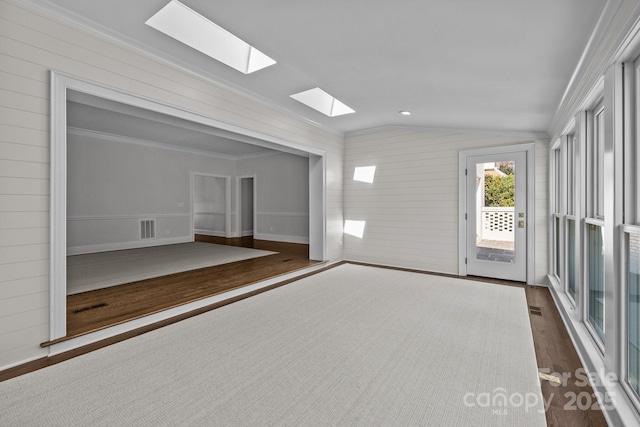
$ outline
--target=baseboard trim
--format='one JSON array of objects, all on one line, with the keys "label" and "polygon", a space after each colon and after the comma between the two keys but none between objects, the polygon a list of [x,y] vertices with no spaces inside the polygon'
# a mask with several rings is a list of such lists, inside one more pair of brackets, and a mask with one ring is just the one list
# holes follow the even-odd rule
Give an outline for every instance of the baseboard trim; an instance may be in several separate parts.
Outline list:
[{"label": "baseboard trim", "polygon": [[194,234],[207,235],[205,236],[222,237],[224,238],[229,237],[236,237],[234,236],[227,236],[227,234],[223,231],[215,231],[198,229],[194,229]]},{"label": "baseboard trim", "polygon": [[258,233],[254,233],[254,239],[259,240],[273,241],[280,242],[290,243],[309,244],[309,238],[301,236],[292,236],[272,234]]},{"label": "baseboard trim", "polygon": [[75,255],[113,251],[120,250],[133,249],[166,245],[193,242],[193,236],[178,236],[180,237],[141,240],[135,241],[105,244],[69,247],[67,249],[67,255]]}]

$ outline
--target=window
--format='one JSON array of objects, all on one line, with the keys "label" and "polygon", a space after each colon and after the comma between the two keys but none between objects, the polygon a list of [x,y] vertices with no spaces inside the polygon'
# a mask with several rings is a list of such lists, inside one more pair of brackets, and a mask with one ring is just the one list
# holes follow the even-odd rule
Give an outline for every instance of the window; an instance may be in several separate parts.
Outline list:
[{"label": "window", "polygon": [[[624,199],[622,227],[624,231],[623,244],[624,251],[621,276],[626,285],[624,299],[626,307],[624,319],[627,335],[625,340],[626,348],[623,353],[626,357],[626,384],[631,389],[630,394],[640,412],[640,174],[637,169],[640,159],[640,128],[638,124],[640,116],[636,116],[628,119],[635,122],[636,134],[626,138],[623,148],[624,162],[623,185],[626,191]],[[633,69],[636,76],[636,85],[640,84],[640,60],[636,60],[636,65],[625,69]],[[640,106],[640,97],[635,96],[636,112]]]},{"label": "window", "polygon": [[593,218],[604,219],[604,115],[604,109],[602,100],[593,112],[593,134],[588,148],[589,156],[589,163],[587,168],[587,172],[589,176],[587,199],[589,203],[588,210],[588,215]]},{"label": "window", "polygon": [[626,247],[627,257],[627,314],[628,346],[628,383],[632,388],[636,395],[640,396],[640,234],[634,233],[627,233]]},{"label": "window", "polygon": [[604,318],[605,312],[604,295],[605,291],[604,246],[604,127],[605,113],[602,99],[588,115],[590,119],[592,132],[587,139],[586,180],[585,196],[586,204],[585,261],[587,302],[586,307],[586,320],[595,339],[602,348],[604,341]]},{"label": "window", "polygon": [[565,225],[565,240],[566,251],[564,252],[566,257],[565,264],[565,275],[564,275],[566,290],[571,297],[575,302],[576,296],[576,212],[576,190],[578,181],[576,173],[577,156],[576,143],[576,136],[574,132],[566,136],[565,151],[566,179],[565,193],[566,197],[565,204],[566,208]]},{"label": "window", "polygon": [[577,181],[576,176],[576,151],[575,147],[576,143],[576,139],[575,134],[571,134],[566,137],[566,205],[567,209],[566,210],[568,215],[575,215],[576,211],[576,185]]},{"label": "window", "polygon": [[551,167],[553,172],[552,177],[553,186],[552,213],[551,217],[552,221],[553,256],[552,254],[553,274],[559,279],[562,275],[562,264],[561,229],[562,201],[563,187],[562,176],[561,174],[562,170],[561,142],[559,141],[551,152]]},{"label": "window", "polygon": [[567,272],[566,276],[567,280],[567,292],[573,299],[575,302],[576,296],[576,223],[575,219],[567,219]]},{"label": "window", "polygon": [[588,224],[587,239],[587,266],[588,288],[588,300],[587,313],[588,321],[594,329],[600,340],[604,342],[604,257],[603,234],[603,227],[592,224]]}]

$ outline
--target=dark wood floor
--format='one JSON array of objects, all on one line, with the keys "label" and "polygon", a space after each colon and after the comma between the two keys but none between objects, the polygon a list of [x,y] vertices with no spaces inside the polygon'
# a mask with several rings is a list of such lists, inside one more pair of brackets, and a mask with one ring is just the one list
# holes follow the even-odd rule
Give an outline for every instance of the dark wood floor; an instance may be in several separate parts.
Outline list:
[{"label": "dark wood floor", "polygon": [[[544,398],[550,401],[550,406],[546,413],[547,422],[548,426],[569,427],[588,427],[592,426],[603,427],[608,426],[602,411],[594,409],[598,406],[593,389],[588,385],[584,386],[576,384],[583,382],[585,376],[578,372],[582,365],[548,288],[526,286],[526,293],[530,311],[530,321],[534,338],[537,362],[539,370],[546,370],[556,376],[564,375],[567,380],[561,380],[560,384],[553,384],[549,381],[542,380],[541,384]],[[592,405],[588,410],[581,410],[578,406],[585,407],[588,399]],[[580,396],[584,403],[577,404],[575,397]]]},{"label": "dark wood floor", "polygon": [[196,241],[247,247],[278,252],[277,254],[150,279],[113,287],[67,296],[67,335],[58,342],[198,300],[304,268],[319,263],[308,259],[308,245],[265,241],[248,238],[227,239],[207,236],[196,236]]},{"label": "dark wood floor", "polygon": [[[538,368],[556,374],[570,373],[571,377],[564,384],[554,385],[547,380],[541,379],[543,398],[550,403],[546,413],[548,427],[606,427],[607,423],[601,411],[596,409],[582,410],[572,404],[572,396],[590,396],[595,400],[591,386],[576,385],[576,373],[582,366],[548,288],[527,286],[519,283],[473,277],[468,279],[485,281],[500,285],[518,286],[525,289],[528,305]],[[286,245],[279,248],[281,253],[272,261],[279,261],[265,264],[243,261],[240,265],[228,267],[227,273],[239,274],[240,278],[228,277],[220,282],[216,278],[222,275],[218,269],[204,271],[184,276],[185,282],[192,282],[193,295],[215,291],[217,286],[232,288],[251,282],[262,280],[266,277],[283,272],[289,266],[304,267],[315,263],[307,259],[304,245],[290,247]],[[58,355],[41,359],[0,372],[0,382],[5,380],[46,367],[169,324],[214,308],[209,307],[133,331],[96,343]],[[118,315],[104,315],[104,324],[126,317],[130,309],[122,308],[131,305],[151,307],[139,289],[133,284],[131,296],[126,298],[133,301],[111,302],[122,313]],[[237,245],[253,245],[258,249],[277,250],[271,243],[240,241],[228,242]],[[145,286],[156,286],[163,297],[163,286],[176,281],[176,277],[156,282],[152,281]],[[91,329],[78,322],[77,331]],[[101,299],[97,298],[82,302],[84,304],[93,304]],[[293,280],[289,280],[274,286],[284,285]],[[200,285],[193,285],[199,281],[204,282]],[[175,301],[166,305],[175,305]],[[217,304],[223,305],[234,301]],[[158,308],[147,308],[154,311]]]}]

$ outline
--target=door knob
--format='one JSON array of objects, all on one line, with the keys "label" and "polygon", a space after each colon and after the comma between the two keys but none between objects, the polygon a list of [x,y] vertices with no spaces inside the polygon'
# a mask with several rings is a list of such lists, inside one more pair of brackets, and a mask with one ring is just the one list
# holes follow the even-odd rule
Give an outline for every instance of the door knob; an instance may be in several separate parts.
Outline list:
[{"label": "door knob", "polygon": [[521,228],[525,228],[525,221],[518,221],[518,227]]}]

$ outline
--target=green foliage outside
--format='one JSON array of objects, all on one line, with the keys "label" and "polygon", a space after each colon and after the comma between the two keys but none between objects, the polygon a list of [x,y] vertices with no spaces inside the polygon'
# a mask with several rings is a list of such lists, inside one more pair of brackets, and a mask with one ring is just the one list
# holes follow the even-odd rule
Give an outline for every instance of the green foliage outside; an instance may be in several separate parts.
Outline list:
[{"label": "green foliage outside", "polygon": [[515,177],[513,172],[505,176],[499,176],[485,175],[485,206],[490,207],[514,207]]}]

